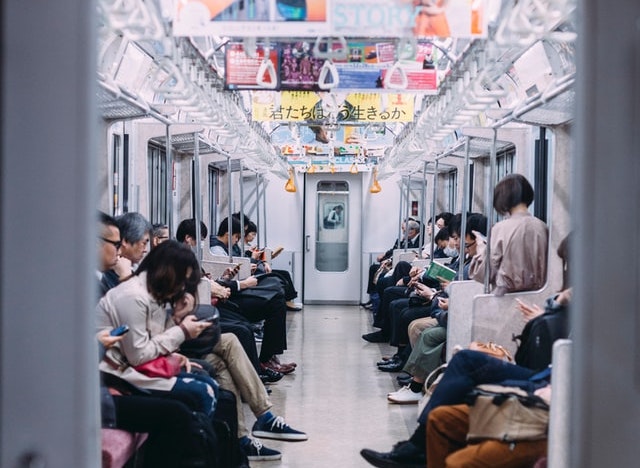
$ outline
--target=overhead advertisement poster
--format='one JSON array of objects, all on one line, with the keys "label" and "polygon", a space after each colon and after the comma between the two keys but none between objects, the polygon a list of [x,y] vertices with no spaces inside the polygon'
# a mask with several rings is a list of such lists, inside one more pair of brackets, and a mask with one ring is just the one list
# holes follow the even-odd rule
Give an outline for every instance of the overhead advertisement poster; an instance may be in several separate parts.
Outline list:
[{"label": "overhead advertisement poster", "polygon": [[448,37],[465,38],[486,36],[486,22],[484,12],[485,0],[176,0],[173,27],[175,36],[182,36],[283,37],[317,36],[400,37]]},{"label": "overhead advertisement poster", "polygon": [[[346,42],[346,51],[332,59],[319,58],[315,56],[311,42],[303,41],[270,43],[267,48],[265,44],[257,43],[252,51],[245,50],[245,44],[238,42],[229,42],[225,49],[225,86],[229,89],[271,89],[279,91],[306,91],[349,90],[366,92],[372,90],[391,92],[405,91],[432,94],[437,93],[438,77],[436,68],[440,52],[431,41],[420,39],[412,47],[411,56],[397,61],[396,43],[387,39],[376,42],[364,41]],[[334,84],[325,90],[321,85],[322,71],[330,65],[336,75],[329,79]],[[340,44],[332,44],[333,52]],[[326,53],[327,44],[320,53]],[[265,50],[269,51],[266,61]]]},{"label": "overhead advertisement poster", "polygon": [[249,36],[258,36],[283,37],[330,34],[328,18],[332,0],[177,0],[174,24],[174,36],[201,36],[205,35],[242,37]]},{"label": "overhead advertisement poster", "polygon": [[330,21],[332,34],[347,36],[398,37],[454,37],[458,38],[483,37],[487,35],[484,11],[485,0],[334,0]]},{"label": "overhead advertisement poster", "polygon": [[[267,85],[274,88],[278,86],[278,79],[276,70],[278,69],[278,51],[272,48],[267,49],[261,44],[257,44],[253,58],[246,54],[242,43],[232,43],[227,45],[225,52],[225,86],[229,89],[260,89],[262,86],[258,82],[260,78]],[[265,55],[269,58],[265,59],[269,64],[273,73],[271,77],[264,69]]]},{"label": "overhead advertisement poster", "polygon": [[410,122],[414,120],[414,113],[415,95],[406,93],[390,93],[386,94],[372,93],[321,93],[298,91],[275,93],[264,91],[253,91],[252,96],[252,117],[253,121],[314,122],[348,122],[369,123]]}]

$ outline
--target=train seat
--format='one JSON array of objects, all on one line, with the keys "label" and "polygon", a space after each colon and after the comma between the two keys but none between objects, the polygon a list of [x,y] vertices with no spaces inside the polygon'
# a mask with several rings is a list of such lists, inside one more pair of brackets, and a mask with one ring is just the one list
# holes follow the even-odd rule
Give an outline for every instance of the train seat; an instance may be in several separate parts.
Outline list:
[{"label": "train seat", "polygon": [[517,348],[517,343],[512,339],[521,333],[526,323],[520,311],[516,309],[516,298],[524,302],[543,306],[551,291],[546,287],[540,290],[534,291],[510,293],[498,297],[492,294],[480,294],[474,297],[471,312],[470,325],[471,341],[493,341],[503,346],[514,354]]},{"label": "train seat", "polygon": [[459,345],[466,348],[472,340],[472,324],[473,300],[476,295],[483,293],[483,286],[481,283],[471,280],[459,281],[452,282],[449,286],[449,308],[447,330],[447,361],[451,358],[455,346]]},{"label": "train seat", "polygon": [[123,430],[107,428],[101,429],[102,451],[102,468],[122,468],[135,454],[145,441],[147,437],[147,433],[131,433]]}]

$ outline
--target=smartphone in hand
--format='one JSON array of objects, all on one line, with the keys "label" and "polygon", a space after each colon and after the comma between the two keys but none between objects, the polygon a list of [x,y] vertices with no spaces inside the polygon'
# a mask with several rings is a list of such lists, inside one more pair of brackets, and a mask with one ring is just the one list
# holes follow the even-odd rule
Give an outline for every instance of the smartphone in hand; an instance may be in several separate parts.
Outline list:
[{"label": "smartphone in hand", "polygon": [[129,326],[125,324],[118,327],[110,331],[110,336],[121,336],[129,332]]},{"label": "smartphone in hand", "polygon": [[212,315],[212,316],[200,318],[195,321],[199,322],[214,322],[218,317],[218,315]]}]

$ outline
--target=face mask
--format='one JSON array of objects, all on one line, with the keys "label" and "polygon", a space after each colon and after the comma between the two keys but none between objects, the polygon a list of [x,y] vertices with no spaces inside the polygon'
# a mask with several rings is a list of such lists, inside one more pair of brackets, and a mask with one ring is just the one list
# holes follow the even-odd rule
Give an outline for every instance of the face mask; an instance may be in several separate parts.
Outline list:
[{"label": "face mask", "polygon": [[458,256],[458,252],[457,249],[447,246],[443,251],[444,251],[444,254],[448,257],[456,257]]}]

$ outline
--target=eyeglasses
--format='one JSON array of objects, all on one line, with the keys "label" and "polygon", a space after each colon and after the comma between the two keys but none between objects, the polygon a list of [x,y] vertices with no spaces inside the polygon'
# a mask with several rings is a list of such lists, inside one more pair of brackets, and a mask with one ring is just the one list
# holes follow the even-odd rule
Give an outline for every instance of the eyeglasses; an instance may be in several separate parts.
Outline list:
[{"label": "eyeglasses", "polygon": [[102,237],[100,237],[101,240],[108,243],[112,245],[117,249],[120,249],[122,245],[122,241],[120,240],[116,241],[112,240]]},{"label": "eyeglasses", "polygon": [[465,245],[465,249],[470,248],[476,245],[477,242],[475,240],[474,242],[466,243]]}]

